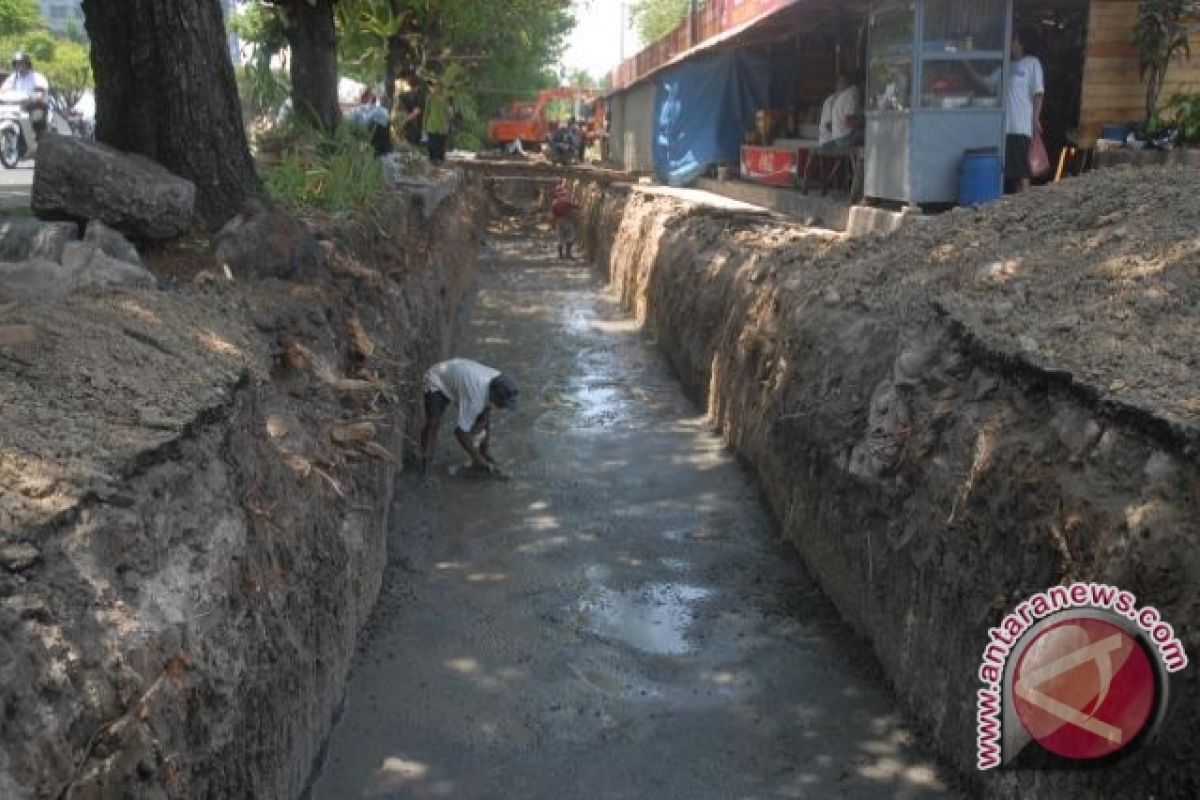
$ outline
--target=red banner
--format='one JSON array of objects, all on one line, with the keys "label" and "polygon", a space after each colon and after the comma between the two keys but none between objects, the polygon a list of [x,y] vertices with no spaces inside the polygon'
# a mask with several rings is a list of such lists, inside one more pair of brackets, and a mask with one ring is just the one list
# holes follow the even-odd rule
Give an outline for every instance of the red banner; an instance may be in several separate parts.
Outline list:
[{"label": "red banner", "polygon": [[796,2],[796,0],[725,0],[725,6],[722,21],[722,28],[727,31]]}]

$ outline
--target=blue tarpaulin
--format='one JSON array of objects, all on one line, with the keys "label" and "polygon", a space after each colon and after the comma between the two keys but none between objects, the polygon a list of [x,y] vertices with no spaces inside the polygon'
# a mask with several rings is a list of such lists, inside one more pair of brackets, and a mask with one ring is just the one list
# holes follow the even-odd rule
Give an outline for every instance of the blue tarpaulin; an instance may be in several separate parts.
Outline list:
[{"label": "blue tarpaulin", "polygon": [[655,101],[654,164],[659,179],[672,186],[682,186],[692,183],[714,163],[738,163],[745,132],[754,129],[756,111],[770,106],[771,68],[767,58],[734,51],[725,51],[683,63],[659,76]]}]

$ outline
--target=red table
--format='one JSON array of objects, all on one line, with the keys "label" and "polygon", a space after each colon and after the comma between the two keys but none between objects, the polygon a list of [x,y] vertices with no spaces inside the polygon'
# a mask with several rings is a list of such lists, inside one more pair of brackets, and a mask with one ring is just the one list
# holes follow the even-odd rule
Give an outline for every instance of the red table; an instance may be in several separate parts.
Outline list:
[{"label": "red table", "polygon": [[796,185],[797,176],[802,175],[808,159],[809,150],[805,148],[785,147],[766,147],[744,145],[741,151],[741,176],[745,179],[764,184],[785,187],[792,187]]}]

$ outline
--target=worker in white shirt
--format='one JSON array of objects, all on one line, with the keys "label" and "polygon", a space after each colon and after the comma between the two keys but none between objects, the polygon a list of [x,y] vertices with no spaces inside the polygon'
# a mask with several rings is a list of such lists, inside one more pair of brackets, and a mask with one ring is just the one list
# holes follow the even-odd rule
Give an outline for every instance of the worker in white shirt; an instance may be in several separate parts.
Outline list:
[{"label": "worker in white shirt", "polygon": [[443,414],[453,404],[456,408],[455,437],[470,459],[471,467],[481,472],[503,476],[490,452],[491,409],[495,407],[516,410],[519,391],[511,379],[492,368],[467,359],[460,358],[439,363],[426,372],[424,382],[425,425],[421,437],[421,473],[428,474],[437,433]]},{"label": "worker in white shirt", "polygon": [[49,83],[45,77],[33,70],[32,60],[26,53],[19,51],[14,54],[11,62],[13,71],[0,87],[0,95],[9,93],[22,95],[24,100],[42,100],[49,91]]},{"label": "worker in white shirt", "polygon": [[825,149],[837,149],[853,147],[863,143],[863,123],[860,94],[852,75],[842,71],[837,77],[836,90],[825,102],[823,106],[818,141],[818,146]]}]

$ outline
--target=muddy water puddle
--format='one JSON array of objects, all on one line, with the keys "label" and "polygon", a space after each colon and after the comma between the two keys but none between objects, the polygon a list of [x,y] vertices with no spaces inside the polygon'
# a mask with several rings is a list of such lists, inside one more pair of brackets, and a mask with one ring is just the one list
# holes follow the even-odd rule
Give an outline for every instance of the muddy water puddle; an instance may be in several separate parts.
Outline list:
[{"label": "muddy water puddle", "polygon": [[698,603],[713,596],[712,590],[697,586],[669,583],[656,583],[630,590],[618,590],[603,586],[593,588],[579,601],[578,609],[583,625],[599,637],[622,642],[649,654],[678,655],[690,652],[695,648],[688,638],[689,631],[695,620],[695,608]]}]

